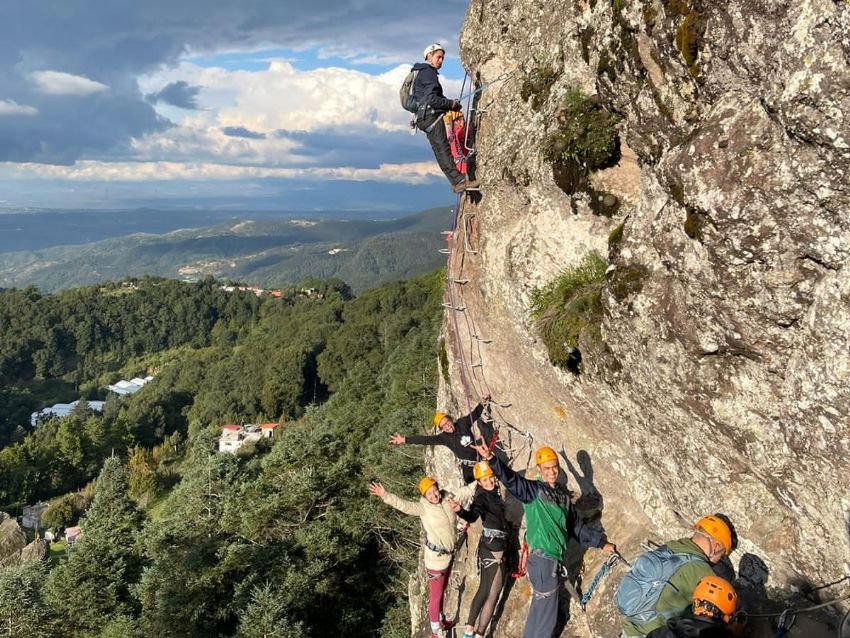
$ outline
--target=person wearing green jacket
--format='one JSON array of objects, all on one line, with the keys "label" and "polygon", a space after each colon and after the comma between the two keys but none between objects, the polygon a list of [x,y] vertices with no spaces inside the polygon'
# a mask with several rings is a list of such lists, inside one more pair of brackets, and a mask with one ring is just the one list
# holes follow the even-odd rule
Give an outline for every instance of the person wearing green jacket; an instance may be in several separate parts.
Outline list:
[{"label": "person wearing green jacket", "polygon": [[[630,577],[640,582],[643,577],[632,575],[641,572],[641,565],[648,553],[656,564],[675,565],[675,570],[670,574],[650,610],[643,613],[641,618],[625,615],[622,633],[628,638],[642,638],[654,630],[665,625],[669,619],[685,616],[690,609],[693,592],[702,578],[715,575],[713,567],[731,553],[734,547],[734,537],[728,519],[720,515],[707,515],[696,521],[692,536],[672,541],[637,558],[631,570],[620,584],[621,589]],[[620,593],[619,589],[614,598],[618,601]]]},{"label": "person wearing green jacket", "polygon": [[530,551],[527,572],[533,591],[532,600],[522,638],[551,638],[557,624],[559,579],[570,539],[574,539],[584,546],[600,548],[607,553],[616,552],[616,546],[608,541],[603,532],[579,519],[572,508],[569,493],[557,481],[560,470],[557,454],[551,447],[542,447],[535,452],[535,460],[541,479],[531,480],[523,477],[495,457],[486,445],[474,447],[482,459],[488,461],[495,475],[508,491],[523,504],[527,527],[526,538]]}]

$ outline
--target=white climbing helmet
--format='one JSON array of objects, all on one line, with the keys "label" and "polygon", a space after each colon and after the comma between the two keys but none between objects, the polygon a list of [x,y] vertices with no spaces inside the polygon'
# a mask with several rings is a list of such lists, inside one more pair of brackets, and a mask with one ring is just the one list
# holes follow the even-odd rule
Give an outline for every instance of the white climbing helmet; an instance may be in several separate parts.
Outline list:
[{"label": "white climbing helmet", "polygon": [[445,54],[445,50],[440,43],[435,42],[427,46],[424,50],[423,55],[425,60],[432,53],[436,51],[443,51]]}]

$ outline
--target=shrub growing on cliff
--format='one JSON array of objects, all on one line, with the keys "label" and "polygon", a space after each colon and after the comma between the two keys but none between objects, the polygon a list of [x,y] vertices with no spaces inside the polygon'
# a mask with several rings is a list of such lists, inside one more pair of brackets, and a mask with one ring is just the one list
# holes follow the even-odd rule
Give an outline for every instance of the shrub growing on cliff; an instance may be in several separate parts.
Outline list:
[{"label": "shrub growing on cliff", "polygon": [[520,95],[523,101],[527,101],[531,97],[531,108],[536,111],[540,109],[548,97],[552,86],[557,78],[558,75],[554,69],[548,66],[541,65],[531,71],[525,78],[522,85]]},{"label": "shrub growing on cliff", "polygon": [[565,191],[573,192],[587,173],[616,163],[619,157],[619,139],[616,128],[619,118],[606,110],[596,98],[583,94],[580,90],[573,88],[568,91],[563,100],[557,116],[559,125],[558,129],[551,134],[544,144],[544,157],[553,163],[556,180]]},{"label": "shrub growing on cliff", "polygon": [[552,365],[566,367],[570,353],[566,347],[577,348],[582,334],[594,342],[599,340],[599,326],[602,318],[601,295],[605,284],[606,262],[598,252],[592,251],[585,256],[579,264],[566,270],[552,281],[532,292],[532,317],[548,350]]}]

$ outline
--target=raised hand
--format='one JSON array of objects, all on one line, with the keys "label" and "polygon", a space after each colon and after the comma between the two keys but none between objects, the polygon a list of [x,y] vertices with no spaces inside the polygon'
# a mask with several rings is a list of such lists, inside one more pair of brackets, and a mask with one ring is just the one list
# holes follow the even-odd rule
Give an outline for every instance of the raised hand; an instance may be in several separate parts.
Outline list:
[{"label": "raised hand", "polygon": [[402,445],[406,443],[406,439],[402,434],[396,433],[390,437],[390,444],[398,446],[398,445]]},{"label": "raised hand", "polygon": [[452,511],[456,513],[460,511],[461,507],[459,503],[450,496],[446,496],[446,501]]},{"label": "raised hand", "polygon": [[475,450],[480,457],[484,460],[490,460],[494,454],[492,452],[486,444],[482,443],[477,445],[471,445],[470,447]]},{"label": "raised hand", "polygon": [[380,482],[372,482],[369,486],[368,491],[369,489],[370,494],[379,498],[383,498],[386,494],[386,490]]}]

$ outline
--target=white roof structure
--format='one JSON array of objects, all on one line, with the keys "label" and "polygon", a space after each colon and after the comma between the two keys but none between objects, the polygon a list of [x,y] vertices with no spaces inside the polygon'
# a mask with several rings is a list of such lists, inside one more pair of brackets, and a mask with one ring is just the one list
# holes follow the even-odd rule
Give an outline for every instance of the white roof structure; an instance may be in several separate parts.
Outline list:
[{"label": "white roof structure", "polygon": [[[63,418],[68,416],[79,403],[79,399],[71,403],[58,403],[31,414],[31,425],[36,427],[39,418],[49,419],[50,418]],[[105,401],[87,401],[89,409],[98,412],[102,412]]]},{"label": "white roof structure", "polygon": [[111,385],[107,385],[108,390],[122,396],[132,394],[136,392],[154,378],[150,375],[144,378],[136,377],[129,381],[123,379]]}]

